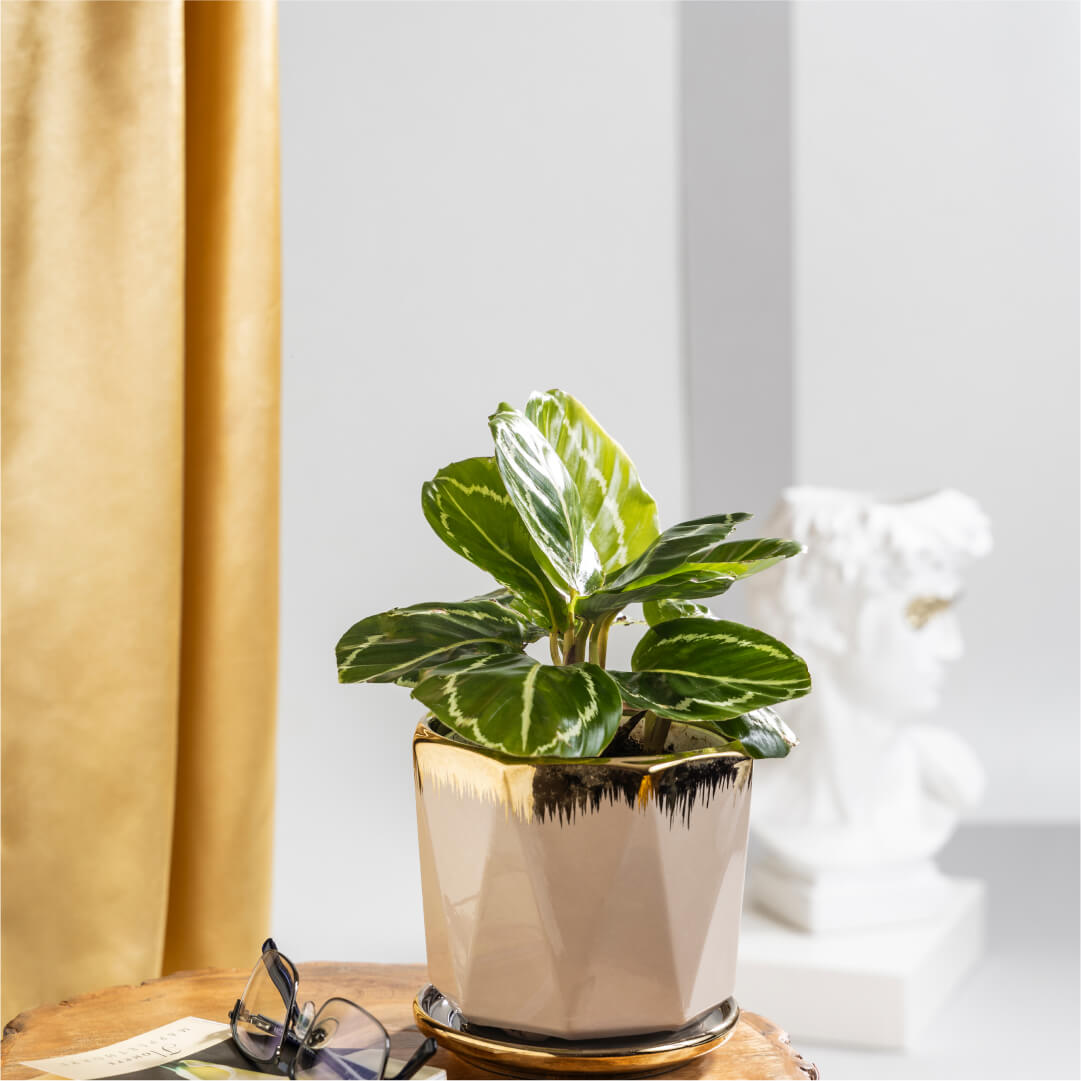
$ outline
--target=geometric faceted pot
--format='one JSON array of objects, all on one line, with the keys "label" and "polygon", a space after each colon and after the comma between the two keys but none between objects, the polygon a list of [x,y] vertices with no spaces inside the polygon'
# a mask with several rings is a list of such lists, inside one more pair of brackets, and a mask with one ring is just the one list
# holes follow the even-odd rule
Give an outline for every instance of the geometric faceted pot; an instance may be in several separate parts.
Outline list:
[{"label": "geometric faceted pot", "polygon": [[746,857],[752,761],[742,754],[716,749],[710,735],[682,730],[697,748],[656,757],[522,760],[461,742],[430,717],[414,732],[413,751],[429,980],[468,1025],[513,1032],[516,1037],[584,1041],[680,1030],[720,1006],[735,1020],[733,993]]}]

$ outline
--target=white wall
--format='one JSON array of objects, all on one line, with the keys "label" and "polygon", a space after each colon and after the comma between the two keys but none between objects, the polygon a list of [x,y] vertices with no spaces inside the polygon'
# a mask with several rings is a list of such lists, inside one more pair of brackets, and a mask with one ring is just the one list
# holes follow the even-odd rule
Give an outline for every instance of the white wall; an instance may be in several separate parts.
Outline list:
[{"label": "white wall", "polygon": [[358,618],[398,604],[465,596],[489,588],[484,576],[441,545],[421,515],[419,485],[448,461],[489,451],[486,417],[501,399],[521,404],[531,390],[559,386],[581,397],[629,448],[669,523],[686,511],[677,271],[675,30],[668,4],[285,3],[280,24],[284,228],[283,529],[278,823],[274,931],[283,949],[300,959],[420,960],[424,954],[409,739],[420,710],[401,687],[337,685],[332,648],[341,633]]},{"label": "white wall", "polygon": [[[786,3],[687,3],[680,8],[681,159],[684,268],[683,295],[688,376],[688,413],[692,517],[727,511],[750,512],[757,517],[737,535],[755,537],[783,487],[792,483],[794,470],[792,316],[791,129],[791,13]],[[746,589],[738,586],[711,603],[716,613],[738,621],[747,620]]]},{"label": "white wall", "polygon": [[[680,8],[681,144],[685,320],[688,369],[692,512],[696,515],[738,510],[764,515],[772,509],[778,491],[793,479],[791,232],[791,13],[786,3],[687,3]],[[717,605],[727,610],[743,591],[736,589]]]},{"label": "white wall", "polygon": [[[1078,808],[1078,421],[1078,6],[1064,2],[852,3],[806,0],[800,4],[706,3],[681,7],[681,115],[692,510],[769,509],[783,485],[796,482],[869,489],[897,498],[951,484],[975,495],[993,516],[996,553],[973,570],[961,615],[969,652],[953,669],[937,720],[962,732],[987,764],[991,784],[975,819],[1076,820]],[[713,605],[741,619],[739,587]]]},{"label": "white wall", "polygon": [[[668,522],[754,497],[762,510],[787,480],[874,488],[895,496],[951,483],[982,499],[996,523],[997,553],[974,570],[963,612],[970,652],[956,669],[942,716],[978,746],[993,778],[983,818],[1077,817],[1077,7],[1066,3],[854,4],[809,2],[781,13],[781,5],[713,4],[683,8],[682,74],[670,4],[284,3],[281,8],[285,297],[280,775],[274,933],[297,958],[419,959],[423,956],[409,751],[417,707],[398,687],[339,687],[332,645],[351,621],[395,604],[475,593],[486,581],[430,534],[419,508],[419,485],[447,461],[488,450],[485,416],[501,398],[520,403],[532,388],[559,384],[590,403],[633,453]],[[681,400],[678,185],[686,187],[688,332],[692,401]],[[695,490],[688,498],[684,416],[693,422]],[[683,156],[677,154],[679,78],[683,78]],[[705,35],[732,61],[719,71]],[[791,415],[794,435],[772,430]],[[790,84],[790,109],[775,91]]]},{"label": "white wall", "polygon": [[977,497],[992,517],[997,550],[973,570],[961,617],[969,649],[949,683],[941,719],[966,735],[988,766],[991,784],[979,816],[988,819],[1076,819],[1078,808],[1078,6],[1025,0],[1019,3],[802,3],[793,6],[794,243],[796,472],[798,482],[866,488],[897,497],[951,484]]}]

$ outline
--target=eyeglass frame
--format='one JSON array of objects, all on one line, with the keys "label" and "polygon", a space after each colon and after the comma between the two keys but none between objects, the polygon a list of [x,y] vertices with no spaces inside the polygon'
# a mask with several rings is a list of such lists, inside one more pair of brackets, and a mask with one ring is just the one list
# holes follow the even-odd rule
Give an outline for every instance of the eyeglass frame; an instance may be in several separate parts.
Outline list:
[{"label": "eyeglass frame", "polygon": [[[288,1077],[295,1081],[296,1061],[311,1029],[311,1025],[328,1003],[339,1001],[348,1004],[369,1018],[383,1035],[384,1043],[383,1065],[378,1077],[384,1081],[394,1081],[411,1078],[420,1067],[434,1055],[438,1047],[437,1042],[430,1038],[425,1039],[393,1078],[387,1080],[386,1073],[391,1047],[390,1038],[384,1026],[374,1015],[358,1004],[341,996],[331,996],[315,1009],[303,1036],[297,1036],[297,1024],[302,1014],[296,1005],[299,977],[295,964],[277,948],[273,938],[268,937],[262,944],[260,956],[249,977],[249,985],[260,965],[264,966],[272,982],[287,1005],[286,1017],[273,1054],[265,1058],[258,1057],[245,1050],[237,1035],[237,1022],[243,1002],[242,998],[237,999],[229,1013],[232,1038],[237,1049],[246,1059],[263,1067],[273,1067],[280,1073],[285,1074],[284,1064],[281,1060],[282,1050],[288,1041],[296,1045],[289,1066]],[[273,952],[288,968],[289,984],[287,997],[282,974],[264,961],[267,952]]]}]

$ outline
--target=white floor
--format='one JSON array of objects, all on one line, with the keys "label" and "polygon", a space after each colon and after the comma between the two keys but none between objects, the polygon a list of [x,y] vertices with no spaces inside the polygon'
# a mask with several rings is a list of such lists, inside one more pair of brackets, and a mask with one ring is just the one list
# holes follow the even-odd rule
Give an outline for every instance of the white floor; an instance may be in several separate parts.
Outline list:
[{"label": "white floor", "polygon": [[867,1051],[795,1041],[796,1048],[807,1059],[816,1063],[824,1079],[847,1079],[1076,1079],[1081,1077],[1081,1016],[1079,946],[1079,875],[1081,871],[1081,837],[1076,826],[970,826],[959,831],[940,860],[946,871],[985,878],[989,887],[988,953],[917,1046],[904,1053]]}]

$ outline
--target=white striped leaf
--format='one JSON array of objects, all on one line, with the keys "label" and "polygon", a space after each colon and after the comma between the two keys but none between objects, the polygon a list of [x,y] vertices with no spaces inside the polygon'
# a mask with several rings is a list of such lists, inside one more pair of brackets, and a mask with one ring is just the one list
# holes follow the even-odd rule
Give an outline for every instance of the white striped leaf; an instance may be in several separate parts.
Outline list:
[{"label": "white striped leaf", "polygon": [[795,735],[779,715],[771,708],[765,707],[742,715],[730,721],[706,722],[702,727],[708,727],[729,741],[731,746],[753,758],[784,758],[799,742]]},{"label": "white striped leaf", "polygon": [[648,574],[656,574],[677,568],[686,563],[711,563],[710,555],[720,543],[724,541],[736,526],[753,516],[744,512],[713,515],[680,523],[667,529],[657,537],[643,554],[622,568],[607,581],[607,587],[614,588]]},{"label": "white striped leaf", "polygon": [[336,650],[339,682],[395,682],[407,685],[415,684],[420,673],[452,659],[518,650],[546,633],[525,619],[507,603],[508,594],[454,603],[426,603],[380,613],[357,623],[339,640]]},{"label": "white striped leaf", "polygon": [[538,637],[542,636],[550,630],[547,619],[538,620],[537,616],[519,595],[508,589],[500,589],[473,598],[474,600],[483,601],[488,600],[495,601],[510,609],[526,622],[537,626],[540,633]]},{"label": "white striped leaf", "polygon": [[561,630],[567,627],[569,620],[566,599],[542,570],[532,549],[530,537],[507,491],[494,457],[479,457],[451,463],[422,487],[422,507],[429,524],[450,548],[489,573],[523,600],[535,622]]},{"label": "white striped leaf", "polygon": [[648,709],[661,716],[686,722],[709,720],[726,721],[763,707],[802,696],[811,690],[811,681],[805,662],[786,645],[766,633],[734,622],[696,618],[667,621],[645,632],[632,657],[633,672],[610,672],[628,704],[640,709]]},{"label": "white striped leaf", "polygon": [[662,599],[687,600],[719,595],[740,579],[762,571],[802,551],[802,546],[794,541],[775,538],[729,541],[723,539],[738,520],[744,520],[748,515],[721,515],[678,525],[664,532],[645,553],[606,583],[604,588],[579,602],[577,609],[585,618],[593,619],[631,603]]},{"label": "white striped leaf", "polygon": [[526,406],[525,413],[557,453],[578,490],[586,528],[605,572],[611,572],[639,556],[659,534],[656,502],[641,485],[637,471],[627,453],[598,423],[580,401],[557,389],[544,393],[534,392]]},{"label": "white striped leaf", "polygon": [[[752,516],[745,513],[716,515],[677,524],[661,533],[642,554],[606,579],[603,589],[579,601],[578,610],[587,619],[595,620],[612,611],[617,611],[636,600],[667,599],[683,595],[676,590],[667,593],[664,589],[643,590],[643,596],[627,596],[628,591],[648,578],[652,584],[686,568],[689,560],[696,565],[707,561],[709,553],[729,535],[735,526]],[[726,575],[716,590],[696,595],[708,596],[723,592],[735,579]]]},{"label": "white striped leaf", "polygon": [[412,691],[440,720],[464,738],[487,748],[522,757],[592,757],[598,755],[612,738],[621,717],[622,705],[619,690],[602,668],[586,663],[563,666],[545,665],[523,654],[503,654],[448,662],[427,674]]},{"label": "white striped leaf", "polygon": [[553,581],[571,593],[584,594],[597,587],[603,576],[599,557],[588,534],[578,490],[559,456],[532,422],[505,403],[488,421],[495,441],[495,455],[507,492],[532,539],[534,552]]},{"label": "white striped leaf", "polygon": [[707,606],[690,601],[683,601],[671,599],[662,599],[645,602],[642,606],[643,614],[650,627],[674,619],[696,617],[711,619],[718,619]]}]

